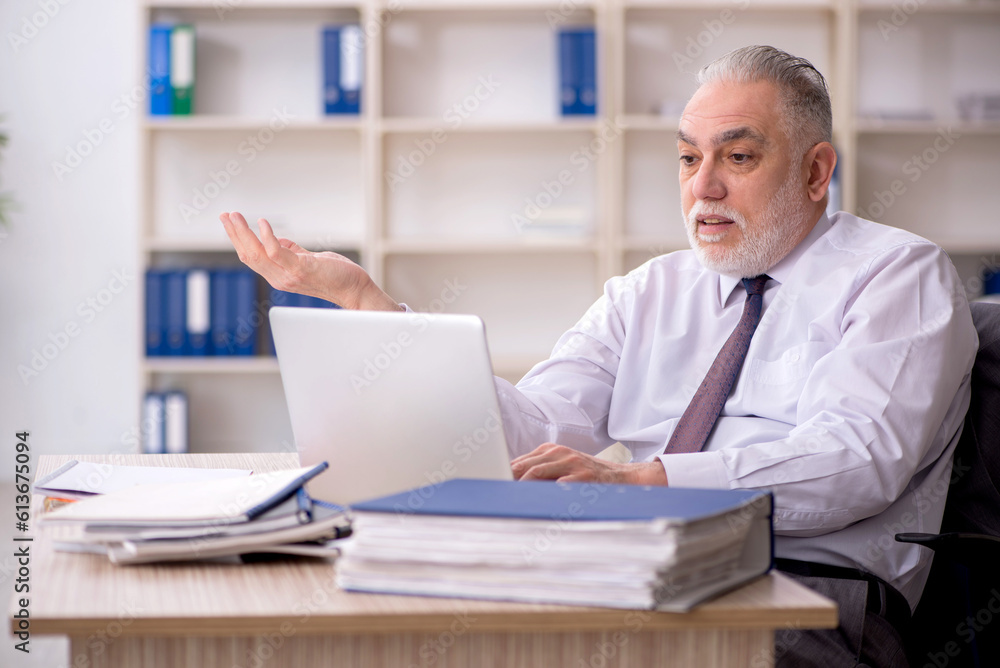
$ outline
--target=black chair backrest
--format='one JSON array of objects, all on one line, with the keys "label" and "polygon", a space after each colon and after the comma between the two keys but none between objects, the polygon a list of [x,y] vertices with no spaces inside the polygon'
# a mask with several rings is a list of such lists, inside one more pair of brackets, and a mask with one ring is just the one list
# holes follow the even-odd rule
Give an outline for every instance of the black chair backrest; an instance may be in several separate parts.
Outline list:
[{"label": "black chair backrest", "polygon": [[926,543],[935,547],[934,560],[928,581],[908,631],[907,650],[912,667],[945,666],[949,668],[995,668],[1000,665],[1000,615],[993,613],[1000,605],[1000,572],[997,540],[982,536],[1000,536],[1000,304],[978,302],[971,305],[980,345],[971,376],[971,402],[954,458],[954,467],[941,530],[947,540]]},{"label": "black chair backrest", "polygon": [[1000,303],[976,302],[971,305],[973,318],[979,337],[979,349],[972,372],[971,385],[971,401],[963,432],[955,453],[953,475],[941,531],[983,533],[1000,537]]}]

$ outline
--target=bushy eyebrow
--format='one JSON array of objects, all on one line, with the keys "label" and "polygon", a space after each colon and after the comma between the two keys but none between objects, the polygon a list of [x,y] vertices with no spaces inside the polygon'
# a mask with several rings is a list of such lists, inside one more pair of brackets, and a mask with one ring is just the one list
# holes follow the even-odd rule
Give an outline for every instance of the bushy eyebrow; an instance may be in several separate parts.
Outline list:
[{"label": "bushy eyebrow", "polygon": [[[770,142],[762,135],[759,132],[748,126],[742,126],[723,131],[714,137],[712,141],[713,146],[720,146],[734,141],[747,140],[762,146],[767,146]],[[678,130],[676,134],[677,140],[688,144],[696,148],[698,147],[697,142],[690,136],[682,130]]]}]

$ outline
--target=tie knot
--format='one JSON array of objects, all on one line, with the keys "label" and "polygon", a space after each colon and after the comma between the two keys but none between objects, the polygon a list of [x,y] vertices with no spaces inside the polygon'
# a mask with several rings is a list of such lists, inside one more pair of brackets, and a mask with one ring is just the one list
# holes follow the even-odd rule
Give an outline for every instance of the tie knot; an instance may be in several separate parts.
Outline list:
[{"label": "tie knot", "polygon": [[767,274],[754,277],[741,279],[748,295],[762,295],[766,283],[770,278]]}]

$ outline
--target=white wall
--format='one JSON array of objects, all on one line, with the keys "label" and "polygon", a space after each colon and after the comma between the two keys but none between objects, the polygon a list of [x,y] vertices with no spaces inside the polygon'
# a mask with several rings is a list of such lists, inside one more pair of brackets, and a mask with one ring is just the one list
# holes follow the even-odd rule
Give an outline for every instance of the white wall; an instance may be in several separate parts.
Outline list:
[{"label": "white wall", "polygon": [[[0,401],[0,481],[13,479],[15,431],[29,430],[34,469],[39,454],[125,451],[129,448],[122,436],[136,427],[139,385],[141,280],[138,275],[137,124],[145,107],[145,100],[131,110],[122,101],[142,91],[136,3],[123,0],[4,0],[0,5],[0,115],[0,126],[10,137],[9,147],[0,154],[0,189],[17,199],[10,226],[0,234]],[[53,163],[65,163],[72,147],[86,154],[72,170],[57,176]],[[40,370],[24,379],[23,370],[32,368],[33,361]]]}]

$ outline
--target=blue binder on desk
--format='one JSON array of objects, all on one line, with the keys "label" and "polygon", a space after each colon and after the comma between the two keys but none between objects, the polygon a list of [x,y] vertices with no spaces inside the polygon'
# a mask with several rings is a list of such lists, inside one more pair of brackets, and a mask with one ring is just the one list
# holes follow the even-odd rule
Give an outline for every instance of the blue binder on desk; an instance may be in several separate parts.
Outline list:
[{"label": "blue binder on desk", "polygon": [[653,486],[455,479],[403,493],[352,504],[354,537],[337,564],[338,583],[346,590],[676,611],[685,611],[707,598],[736,587],[770,570],[773,560],[772,495],[762,491],[689,489]]}]

